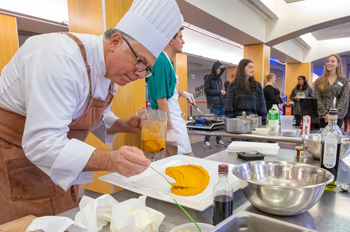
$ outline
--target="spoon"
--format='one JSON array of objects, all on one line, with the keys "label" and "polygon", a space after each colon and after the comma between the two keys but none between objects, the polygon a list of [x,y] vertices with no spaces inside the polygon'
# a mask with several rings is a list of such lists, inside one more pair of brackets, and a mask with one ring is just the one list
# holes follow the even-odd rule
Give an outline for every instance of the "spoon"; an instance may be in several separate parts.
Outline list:
[{"label": "spoon", "polygon": [[181,188],[181,186],[171,182],[162,174],[155,169],[151,166],[148,166],[151,168],[156,172],[162,176],[168,183],[174,187]]},{"label": "spoon", "polygon": [[174,199],[173,199],[178,206],[184,211],[182,212],[186,212],[185,213],[191,220],[196,226],[198,228],[199,232],[201,232],[201,230],[199,226],[197,224],[192,218],[186,211],[187,210],[183,209],[183,207]]},{"label": "spoon", "polygon": [[342,184],[338,187],[342,190],[348,192],[350,192],[350,184]]},{"label": "spoon", "polygon": [[[171,186],[180,188],[182,187],[178,185],[169,181],[166,177],[151,166],[149,166],[149,167],[162,176]],[[127,150],[131,152],[133,152],[128,146]]]},{"label": "spoon", "polygon": [[205,116],[205,114],[193,103],[190,104],[193,105],[198,112],[203,116]]}]

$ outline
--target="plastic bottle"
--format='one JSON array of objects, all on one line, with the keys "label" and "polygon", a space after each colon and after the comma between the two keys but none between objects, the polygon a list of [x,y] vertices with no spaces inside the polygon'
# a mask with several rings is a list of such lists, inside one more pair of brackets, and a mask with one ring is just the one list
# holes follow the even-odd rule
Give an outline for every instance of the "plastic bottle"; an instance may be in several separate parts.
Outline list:
[{"label": "plastic bottle", "polygon": [[270,133],[273,134],[278,134],[279,130],[279,110],[277,105],[275,103],[269,111],[269,121]]},{"label": "plastic bottle", "polygon": [[219,176],[219,180],[217,184],[214,186],[213,191],[213,225],[216,225],[228,217],[232,215],[233,209],[233,190],[231,185],[228,181],[228,165],[224,164],[220,164],[218,167]]}]

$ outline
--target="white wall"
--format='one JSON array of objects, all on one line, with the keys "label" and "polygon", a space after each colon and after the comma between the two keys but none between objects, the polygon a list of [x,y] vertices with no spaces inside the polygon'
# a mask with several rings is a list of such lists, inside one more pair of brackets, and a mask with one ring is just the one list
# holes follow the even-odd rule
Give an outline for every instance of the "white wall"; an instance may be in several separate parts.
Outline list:
[{"label": "white wall", "polygon": [[[197,102],[206,102],[206,99],[204,91],[204,76],[211,73],[211,69],[204,69],[200,70],[190,70],[188,71],[187,82],[188,86],[187,87],[187,92],[194,94],[195,100]],[[207,104],[197,104],[197,105],[203,113],[208,114],[210,113],[209,109],[207,109]],[[223,85],[226,80],[227,76],[227,74],[226,70],[225,70],[221,77],[222,79]],[[198,113],[192,106],[192,111],[193,115],[199,115],[199,111]],[[188,113],[190,116],[190,106],[188,106]]]},{"label": "white wall", "polygon": [[265,41],[265,19],[258,15],[251,9],[246,5],[239,0],[184,0],[187,2],[214,16],[219,19],[248,34],[262,41]]},{"label": "white wall", "polygon": [[229,44],[213,38],[194,31],[186,28],[182,32],[185,43],[183,48],[183,52],[216,60],[218,60],[237,65],[243,57],[243,49]]},{"label": "white wall", "polygon": [[336,19],[344,17],[349,16],[350,4],[349,0],[309,0],[305,1],[302,1],[289,4],[280,5],[276,14],[280,16],[278,20],[266,20],[266,34],[267,36],[265,41],[267,42],[280,37],[291,33],[297,31],[325,22]]},{"label": "white wall", "polygon": [[7,10],[16,12],[33,16],[62,23],[62,21],[68,21],[68,6],[67,0],[0,0],[0,8]]}]

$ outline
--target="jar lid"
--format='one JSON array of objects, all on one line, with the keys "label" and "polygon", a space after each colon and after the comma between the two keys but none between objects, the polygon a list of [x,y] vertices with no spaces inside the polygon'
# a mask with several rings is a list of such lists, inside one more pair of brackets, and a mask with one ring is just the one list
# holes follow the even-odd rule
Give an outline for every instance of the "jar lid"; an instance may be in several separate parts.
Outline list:
[{"label": "jar lid", "polygon": [[338,110],[335,108],[331,108],[329,111],[329,115],[338,115]]},{"label": "jar lid", "polygon": [[228,165],[226,164],[221,164],[218,166],[218,170],[219,174],[228,174]]}]

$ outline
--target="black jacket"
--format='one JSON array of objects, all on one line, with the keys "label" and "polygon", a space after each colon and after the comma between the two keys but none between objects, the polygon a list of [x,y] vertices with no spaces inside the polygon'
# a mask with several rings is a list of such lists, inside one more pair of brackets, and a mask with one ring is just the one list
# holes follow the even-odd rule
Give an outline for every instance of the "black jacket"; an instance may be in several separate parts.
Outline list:
[{"label": "black jacket", "polygon": [[204,77],[205,82],[204,83],[204,91],[206,96],[208,109],[224,107],[225,105],[225,97],[221,94],[221,90],[223,89],[222,83],[221,76],[224,71],[222,67],[220,74],[216,74],[217,69],[222,65],[218,60],[217,62],[215,62],[212,68],[212,72]]},{"label": "black jacket", "polygon": [[270,85],[266,85],[264,89],[264,94],[266,103],[267,111],[269,111],[271,109],[273,104],[277,104],[283,103],[280,96],[280,91],[276,88]]}]

